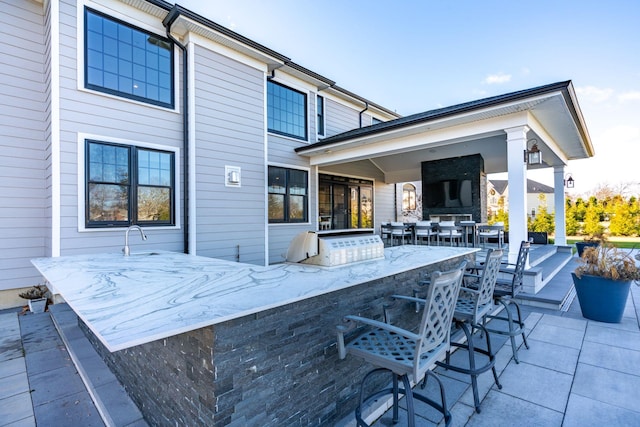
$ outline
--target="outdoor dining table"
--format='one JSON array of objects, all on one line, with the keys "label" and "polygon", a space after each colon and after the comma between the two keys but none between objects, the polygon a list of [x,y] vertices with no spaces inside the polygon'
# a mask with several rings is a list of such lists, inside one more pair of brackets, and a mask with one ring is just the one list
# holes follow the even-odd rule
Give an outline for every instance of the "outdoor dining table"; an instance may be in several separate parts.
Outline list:
[{"label": "outdoor dining table", "polygon": [[[456,224],[463,228],[463,232],[465,244],[468,248],[470,242],[471,247],[477,247],[477,223],[474,221],[461,221]],[[471,239],[468,237],[471,236]]]}]

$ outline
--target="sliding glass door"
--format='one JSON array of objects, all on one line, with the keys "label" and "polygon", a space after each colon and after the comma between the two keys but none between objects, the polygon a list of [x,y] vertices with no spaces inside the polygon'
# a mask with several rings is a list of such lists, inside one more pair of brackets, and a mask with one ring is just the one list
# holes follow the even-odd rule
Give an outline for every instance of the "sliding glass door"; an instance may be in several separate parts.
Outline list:
[{"label": "sliding glass door", "polygon": [[323,174],[319,175],[319,212],[320,228],[333,230],[367,228],[373,228],[373,182],[365,180]]}]

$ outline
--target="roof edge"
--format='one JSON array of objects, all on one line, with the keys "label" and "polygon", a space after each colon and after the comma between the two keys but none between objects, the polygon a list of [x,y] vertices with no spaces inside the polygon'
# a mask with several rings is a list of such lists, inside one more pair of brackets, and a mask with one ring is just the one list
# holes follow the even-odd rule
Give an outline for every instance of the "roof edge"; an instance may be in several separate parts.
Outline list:
[{"label": "roof edge", "polygon": [[[368,136],[410,126],[457,115],[472,111],[495,106],[520,100],[535,96],[561,91],[564,93],[568,91],[571,86],[571,80],[568,80],[509,93],[458,104],[452,106],[439,109],[422,112],[407,116],[388,122],[381,123],[367,127],[367,129],[360,132],[356,129],[332,136],[310,145],[296,148],[295,151],[299,153],[308,150],[316,149],[323,146],[345,141],[357,137]],[[572,109],[575,119],[578,115],[572,102]],[[584,129],[584,122],[580,121],[581,127]],[[568,97],[565,94],[565,103]],[[581,134],[586,133],[581,130]],[[431,112],[434,114],[426,114]]]}]

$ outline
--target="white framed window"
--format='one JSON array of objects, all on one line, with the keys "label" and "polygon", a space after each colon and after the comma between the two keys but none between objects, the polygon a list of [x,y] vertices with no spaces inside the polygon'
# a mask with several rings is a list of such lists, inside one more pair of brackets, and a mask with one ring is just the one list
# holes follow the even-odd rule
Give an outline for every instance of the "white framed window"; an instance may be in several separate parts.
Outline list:
[{"label": "white framed window", "polygon": [[180,202],[179,177],[180,148],[83,134],[78,134],[78,219],[79,231],[114,229],[127,227],[134,224],[149,227],[179,228]]},{"label": "white framed window", "polygon": [[166,38],[134,26],[95,10],[85,7],[84,18],[84,87],[89,89],[146,103],[170,108],[174,108],[174,52],[173,43]]}]

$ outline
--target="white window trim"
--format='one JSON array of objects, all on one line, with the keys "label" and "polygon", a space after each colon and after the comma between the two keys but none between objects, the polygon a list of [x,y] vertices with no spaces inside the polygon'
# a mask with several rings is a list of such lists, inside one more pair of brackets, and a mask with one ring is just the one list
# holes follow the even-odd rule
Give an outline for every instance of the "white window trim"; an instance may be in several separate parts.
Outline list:
[{"label": "white window trim", "polygon": [[[173,60],[173,74],[174,104],[173,108],[158,105],[103,92],[96,90],[85,88],[85,60],[84,53],[85,33],[84,22],[85,6],[132,25],[150,32],[166,39],[166,33],[157,27],[149,24],[142,20],[144,13],[134,8],[126,8],[132,13],[128,14],[124,14],[114,9],[107,8],[103,5],[87,0],[77,0],[76,9],[76,29],[77,81],[77,90],[115,100],[121,101],[165,111],[181,114],[179,97],[180,73],[179,59],[181,55],[178,47],[174,45]],[[154,17],[154,20],[160,21]]]},{"label": "white window trim", "polygon": [[[310,100],[315,93],[304,86],[298,85],[290,80],[284,79],[278,76],[276,71],[276,77],[266,79],[270,80],[280,85],[302,93],[306,95],[306,101],[305,105],[306,111],[306,138],[302,139],[269,131],[268,126],[268,101],[267,84],[265,81],[265,117],[267,126],[265,127],[267,134],[273,136],[300,143],[309,144],[311,143],[311,122]],[[313,99],[315,103],[315,95]],[[314,114],[313,120],[315,120],[315,116]]]},{"label": "white window trim", "polygon": [[[286,226],[312,225],[311,216],[311,190],[312,192],[311,183],[311,172],[310,168],[297,165],[273,162],[267,162],[265,185],[265,199],[267,208],[266,217],[266,222],[268,227],[275,226],[277,227]],[[268,208],[269,186],[268,169],[270,166],[306,171],[308,175],[307,213],[308,219],[306,222],[295,222],[273,223],[269,223]]]},{"label": "white window trim", "polygon": [[[319,141],[319,137],[326,138],[326,132],[327,134],[326,125],[326,100],[325,96],[315,92],[316,103],[315,101],[315,114],[316,122],[315,124],[316,142]],[[317,116],[318,118],[318,98],[323,98],[323,113],[322,117],[323,127],[323,132],[321,135],[318,131]]]},{"label": "white window trim", "polygon": [[120,232],[128,227],[86,227],[85,209],[86,171],[85,158],[86,140],[91,140],[99,142],[111,143],[159,150],[173,152],[175,161],[174,168],[174,205],[175,225],[157,226],[153,226],[153,229],[162,230],[174,230],[182,228],[180,220],[181,214],[181,194],[180,177],[181,163],[180,148],[176,147],[146,142],[136,141],[93,134],[83,133],[78,133],[77,138],[78,155],[77,160],[78,191],[77,210],[78,232],[98,232],[115,231]]}]

